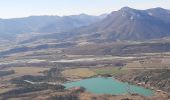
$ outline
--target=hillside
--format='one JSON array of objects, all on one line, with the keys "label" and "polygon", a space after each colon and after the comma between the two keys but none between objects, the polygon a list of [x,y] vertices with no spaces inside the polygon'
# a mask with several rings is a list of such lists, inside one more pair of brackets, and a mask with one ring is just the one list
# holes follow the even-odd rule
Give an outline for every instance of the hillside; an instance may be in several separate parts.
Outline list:
[{"label": "hillside", "polygon": [[0,19],[0,38],[3,39],[7,39],[9,40],[14,39],[14,40],[18,38],[16,37],[26,36],[21,38],[25,38],[29,36],[39,35],[42,34],[63,32],[66,31],[83,26],[86,26],[90,24],[98,21],[104,17],[100,16],[93,16],[82,14],[79,15],[65,16],[62,17],[58,16],[33,16],[22,18],[4,19]]},{"label": "hillside", "polygon": [[[137,10],[132,8],[126,7],[123,8],[117,11],[115,11],[110,14],[104,19],[101,21],[97,23],[81,29],[76,31],[78,35],[79,34],[89,34],[84,37],[82,35],[82,37],[88,39],[86,40],[98,40],[96,39],[110,41],[117,40],[146,40],[156,38],[160,38],[168,36],[170,36],[170,28],[169,30],[170,25],[169,20],[170,20],[169,15],[170,17],[169,10],[163,9],[160,10],[162,11],[156,10],[159,8],[155,8],[147,10]],[[89,39],[89,37],[92,37],[95,36],[97,37],[91,38]]]},{"label": "hillside", "polygon": [[128,73],[123,73],[122,75],[122,72],[119,76],[118,74],[117,77],[124,81],[127,81],[133,83],[138,83],[136,82],[140,83],[144,82],[145,84],[150,86],[155,87],[158,89],[164,90],[165,91],[170,92],[170,82],[169,78],[170,74],[169,72],[170,70],[168,69],[158,69],[156,70],[135,70],[134,72],[134,70]]},{"label": "hillside", "polygon": [[[62,40],[67,41],[65,40],[74,41],[82,41],[80,40],[91,42],[95,42],[97,43],[102,42],[106,42],[122,40],[128,40],[143,41],[153,39],[158,39],[170,36],[170,11],[166,9],[160,8],[155,8],[144,10],[139,10],[127,7],[124,7],[117,11],[114,11],[106,16],[107,17],[101,17],[105,19],[96,21],[96,22],[86,26],[78,27],[68,31],[68,30],[64,32],[60,32],[57,34],[46,34],[42,36],[38,36],[34,37],[33,38],[28,40],[29,42],[34,41],[41,39],[51,39]],[[49,26],[52,30],[53,26],[53,25]],[[48,27],[44,27],[44,30],[48,29]]]}]

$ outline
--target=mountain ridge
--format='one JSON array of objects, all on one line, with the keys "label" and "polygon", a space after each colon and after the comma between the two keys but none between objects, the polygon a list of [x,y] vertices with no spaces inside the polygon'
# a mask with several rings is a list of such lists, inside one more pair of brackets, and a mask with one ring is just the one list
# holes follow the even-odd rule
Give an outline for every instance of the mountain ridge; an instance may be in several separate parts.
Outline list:
[{"label": "mountain ridge", "polygon": [[[165,9],[157,7],[158,8],[154,8],[143,10],[134,9],[129,7],[124,7],[120,9],[121,10],[111,12],[110,14],[98,16],[92,16],[84,14],[78,15],[67,16],[61,17],[57,16],[53,16],[51,20],[51,18],[48,19],[51,21],[49,24],[43,19],[41,19],[37,17],[40,22],[43,21],[44,23],[37,23],[35,28],[32,24],[27,26],[29,27],[22,31],[23,32],[31,33],[32,32],[45,33],[42,35],[38,35],[30,39],[35,41],[39,39],[50,39],[63,40],[76,41],[83,40],[92,42],[107,41],[129,40],[142,41],[161,38],[168,37],[170,36],[170,10]],[[36,29],[36,27],[45,23],[43,27]],[[29,26],[33,26],[34,30],[30,32]],[[35,15],[31,17],[35,18]],[[50,16],[43,16],[45,17],[49,17]],[[57,24],[56,22],[57,19]]]},{"label": "mountain ridge", "polygon": [[[92,26],[87,27],[83,29],[82,30],[82,32],[87,33],[100,33],[98,34],[102,37],[100,38],[104,38],[107,40],[143,40],[147,39],[160,38],[165,37],[170,35],[170,31],[169,26],[170,28],[170,23],[163,21],[163,18],[161,18],[157,15],[153,16],[149,15],[148,12],[152,12],[151,10],[155,9],[154,8],[149,11],[147,10],[138,10],[127,7],[125,7],[117,11],[114,11],[106,17],[106,18]],[[170,16],[169,12],[168,14],[167,12],[168,18]],[[169,20],[170,22],[170,18],[166,20]],[[76,32],[78,33],[81,33],[81,30],[80,32]],[[166,10],[167,11],[168,13],[168,10]],[[158,11],[157,13],[159,13]]]},{"label": "mountain ridge", "polygon": [[15,39],[19,34],[25,34],[27,35],[33,33],[54,33],[66,31],[83,26],[85,26],[97,21],[101,19],[100,16],[93,16],[82,14],[81,15],[63,16],[64,17],[56,16],[33,16],[21,18],[4,19],[0,19],[0,36],[2,40],[4,38],[9,40],[11,39]]}]

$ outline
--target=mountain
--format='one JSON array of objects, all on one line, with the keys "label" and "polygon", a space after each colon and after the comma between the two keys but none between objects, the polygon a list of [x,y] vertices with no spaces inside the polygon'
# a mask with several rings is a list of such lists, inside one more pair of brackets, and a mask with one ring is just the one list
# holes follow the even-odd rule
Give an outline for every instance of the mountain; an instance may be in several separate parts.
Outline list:
[{"label": "mountain", "polygon": [[108,41],[119,40],[145,40],[159,38],[170,36],[170,11],[165,9],[160,8],[156,8],[145,10],[137,10],[132,8],[126,7],[124,7],[117,11],[114,11],[110,14],[104,19],[92,25],[76,30],[75,30],[71,33],[78,34],[84,34],[78,37],[82,38],[86,38],[85,39],[94,41],[95,40],[104,40]]},{"label": "mountain", "polygon": [[[84,14],[69,16],[65,16],[61,17],[57,16],[33,16],[24,18],[10,19],[0,19],[0,37],[3,38],[11,38],[11,37],[15,39],[18,35],[19,33],[19,40],[20,40],[26,37],[25,35],[34,36],[32,37],[24,40],[23,44],[24,43],[35,41],[42,39],[55,39],[61,41],[61,40],[65,41],[68,40],[73,42],[74,41],[92,41],[97,43],[99,42],[106,41],[129,40],[139,40],[139,41],[169,37],[170,35],[170,10],[168,10],[161,8],[155,8],[144,10],[139,10],[127,7],[124,7],[117,11],[113,11],[112,13],[108,14],[104,14],[100,16],[92,16]],[[36,34],[34,33],[38,33],[38,35]]]},{"label": "mountain", "polygon": [[166,22],[170,23],[170,10],[168,10],[161,8],[157,7],[159,8],[148,9],[147,12],[149,15],[153,16],[162,20]]},{"label": "mountain", "polygon": [[24,34],[29,35],[33,33],[55,33],[67,31],[69,30],[83,26],[86,26],[90,24],[98,21],[102,19],[101,18],[100,16],[92,16],[84,14],[79,14],[81,15],[63,16],[64,17],[55,16],[33,16],[22,18],[4,19],[0,19],[0,38],[3,39],[14,39],[18,36],[16,35]]},{"label": "mountain", "polygon": [[102,17],[100,16],[92,16],[84,14],[79,14],[81,15],[64,16],[62,17],[58,20],[52,22],[48,24],[47,24],[39,29],[39,32],[45,33],[43,32],[50,33],[48,32],[52,33],[56,33],[63,32],[71,30],[75,28],[78,28],[83,26],[87,26],[102,19]]}]

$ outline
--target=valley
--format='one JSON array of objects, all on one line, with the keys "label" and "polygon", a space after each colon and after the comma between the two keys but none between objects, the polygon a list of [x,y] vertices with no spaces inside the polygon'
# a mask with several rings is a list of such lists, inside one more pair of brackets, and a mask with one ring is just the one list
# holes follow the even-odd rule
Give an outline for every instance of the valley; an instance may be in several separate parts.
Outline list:
[{"label": "valley", "polygon": [[162,8],[155,8],[144,10],[139,10],[127,7],[124,7],[119,10],[106,15],[92,16],[84,14],[68,16],[32,16],[23,18],[5,19],[0,19],[0,34],[0,47],[0,100],[114,100],[170,100],[170,21],[170,17],[162,18],[161,14],[168,16],[170,16],[170,11]]},{"label": "valley", "polygon": [[[88,97],[95,96],[95,94],[90,93],[86,91],[84,92],[79,92],[80,95],[78,97],[77,93],[73,95],[71,91],[78,91],[73,88],[70,90],[64,89],[64,91],[53,90],[53,88],[49,88],[52,85],[62,84],[66,82],[71,82],[78,81],[89,78],[101,76],[102,77],[113,77],[123,82],[129,82],[130,84],[139,85],[151,89],[157,94],[152,95],[154,96],[144,97],[144,98],[137,95],[132,95],[129,97],[128,95],[124,95],[124,98],[139,98],[143,100],[147,98],[153,100],[150,98],[156,98],[160,97],[162,99],[156,99],[159,100],[168,98],[169,89],[168,84],[169,86],[169,82],[166,78],[164,79],[160,77],[164,76],[158,76],[161,78],[163,83],[167,81],[164,86],[158,86],[152,83],[152,81],[148,83],[143,84],[142,77],[137,75],[146,75],[145,71],[156,73],[155,70],[162,72],[163,70],[167,70],[167,74],[169,73],[169,64],[170,56],[168,52],[160,53],[138,53],[123,55],[125,56],[119,55],[108,55],[100,53],[100,55],[95,54],[91,55],[87,55],[83,54],[82,55],[72,53],[68,52],[68,54],[66,49],[70,50],[73,49],[68,47],[66,48],[49,48],[48,49],[25,51],[15,53],[11,53],[7,55],[0,59],[0,65],[1,71],[15,71],[9,75],[1,76],[1,90],[2,98],[7,98],[7,97],[12,99],[17,98],[28,98],[32,97],[35,98],[32,93],[43,93],[38,96],[45,98],[45,93],[47,97],[48,99],[50,95],[55,95],[57,99],[59,94],[61,95],[58,97],[67,98],[84,98],[83,94],[84,95],[88,95]],[[14,95],[9,91],[25,91],[24,88],[29,87],[32,89],[27,92],[22,92]],[[43,88],[35,88],[34,90],[34,85],[40,85],[42,84]],[[123,98],[116,96],[112,96],[108,98]],[[20,86],[24,90],[17,90]],[[49,87],[44,89],[45,84]],[[51,93],[53,91],[54,93],[47,95],[46,93]],[[79,50],[77,46],[74,50]],[[138,82],[135,78],[139,77]],[[100,96],[105,97],[104,95],[99,94]],[[92,48],[89,49],[94,49],[99,50],[95,48],[97,47]],[[94,52],[89,51],[89,54]],[[156,92],[160,90],[163,92]],[[137,72],[132,74],[133,71]],[[36,97],[37,100],[40,97]],[[145,78],[150,77],[149,75]],[[3,96],[8,95],[5,97]],[[162,98],[163,95],[163,99]]]}]

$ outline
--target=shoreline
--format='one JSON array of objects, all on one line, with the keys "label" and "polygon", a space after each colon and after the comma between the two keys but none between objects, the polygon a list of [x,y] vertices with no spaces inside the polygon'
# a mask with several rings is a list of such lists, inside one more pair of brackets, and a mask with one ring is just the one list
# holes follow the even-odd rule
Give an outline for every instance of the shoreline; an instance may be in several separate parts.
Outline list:
[{"label": "shoreline", "polygon": [[[95,76],[86,78],[74,79],[63,84],[68,84],[73,82],[77,82],[82,80],[94,78],[109,78],[116,81],[126,84],[127,83],[128,85],[132,85],[137,86],[142,88],[147,89],[150,91],[152,91],[152,95],[149,95],[146,97],[150,96],[154,96],[155,95],[155,91],[151,89],[141,86],[140,86],[136,84],[132,84],[128,82],[122,82],[124,81],[119,80],[116,78],[112,76],[110,77],[104,77],[101,75],[97,75],[99,76]],[[129,93],[132,94],[137,94],[135,93]],[[120,95],[124,95],[122,94],[117,94]],[[70,87],[67,89],[71,88],[73,87]],[[77,86],[72,86],[75,87]],[[111,94],[114,95],[116,94]],[[79,86],[78,85],[78,87],[79,87]],[[139,95],[140,95],[140,94],[139,93]]]}]

